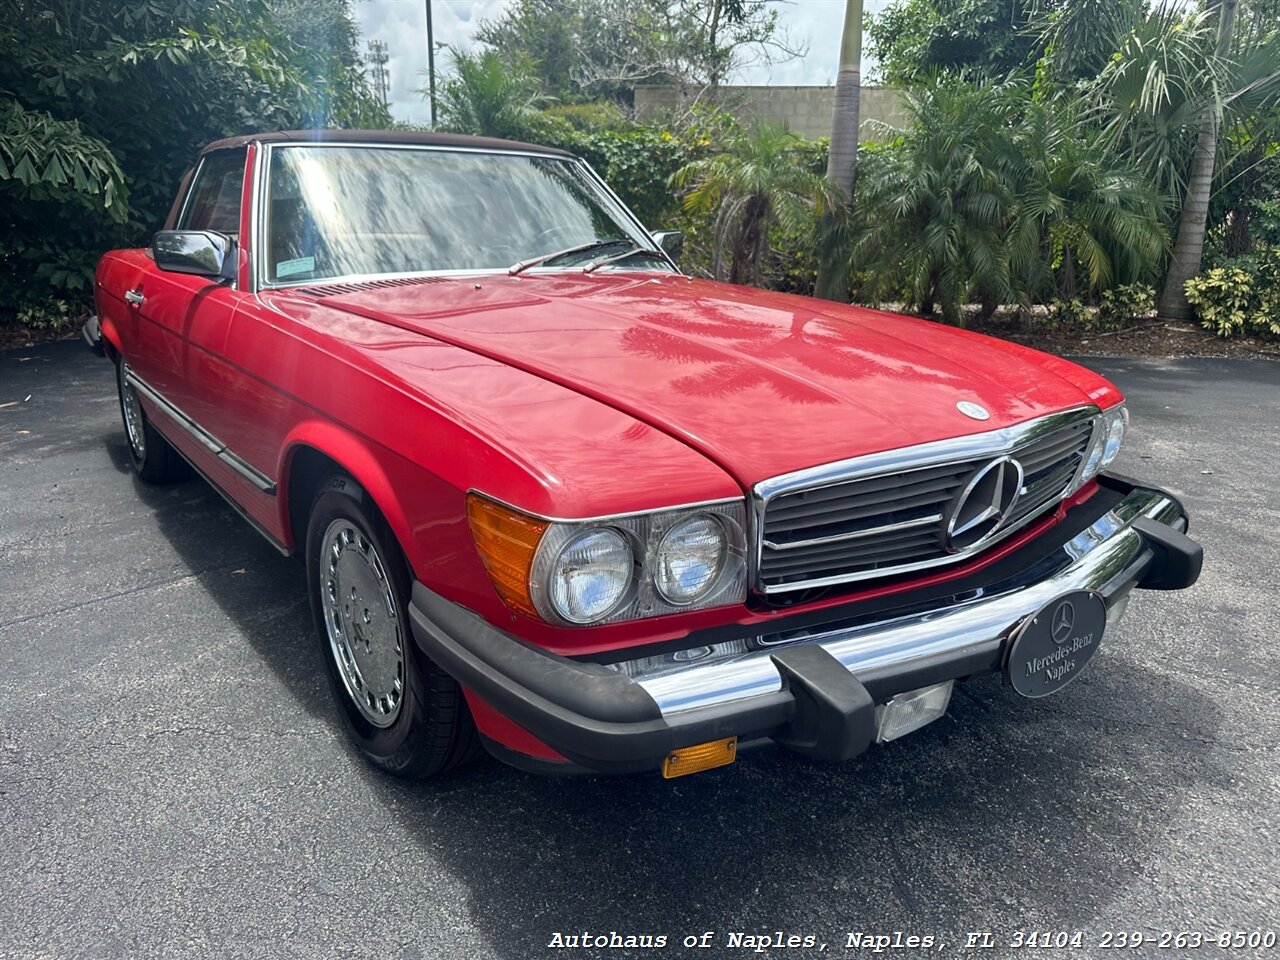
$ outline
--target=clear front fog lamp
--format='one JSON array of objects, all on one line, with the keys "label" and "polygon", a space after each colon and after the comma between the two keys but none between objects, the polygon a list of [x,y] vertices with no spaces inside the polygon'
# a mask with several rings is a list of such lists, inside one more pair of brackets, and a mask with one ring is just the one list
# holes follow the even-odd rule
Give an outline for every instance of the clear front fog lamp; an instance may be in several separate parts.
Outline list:
[{"label": "clear front fog lamp", "polygon": [[689,518],[674,525],[661,540],[655,555],[654,584],[660,596],[668,603],[678,606],[690,604],[702,598],[716,586],[724,566],[728,546],[725,530],[720,521],[711,516],[704,515]]},{"label": "clear front fog lamp", "polygon": [[633,553],[627,538],[615,530],[595,527],[570,539],[561,549],[551,569],[548,595],[556,613],[565,620],[578,625],[601,620],[617,608],[628,593],[634,569]]}]

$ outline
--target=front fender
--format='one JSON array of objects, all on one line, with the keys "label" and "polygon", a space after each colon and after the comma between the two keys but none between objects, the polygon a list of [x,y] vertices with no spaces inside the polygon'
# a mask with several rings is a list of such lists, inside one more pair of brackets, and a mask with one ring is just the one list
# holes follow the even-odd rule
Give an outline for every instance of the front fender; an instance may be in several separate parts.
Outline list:
[{"label": "front fender", "polygon": [[302,546],[296,542],[292,521],[292,471],[300,451],[309,448],[331,459],[352,476],[381,512],[404,549],[409,550],[412,543],[412,528],[383,463],[390,451],[376,451],[372,442],[330,421],[309,420],[295,425],[285,438],[276,472],[278,480],[278,507],[287,545],[295,549]]}]

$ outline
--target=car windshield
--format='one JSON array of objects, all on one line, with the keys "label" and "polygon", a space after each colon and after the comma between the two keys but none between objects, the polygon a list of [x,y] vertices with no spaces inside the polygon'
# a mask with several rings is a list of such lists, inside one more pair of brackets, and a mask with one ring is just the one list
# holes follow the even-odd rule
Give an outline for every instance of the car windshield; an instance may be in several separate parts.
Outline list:
[{"label": "car windshield", "polygon": [[[266,199],[265,242],[265,280],[272,284],[371,275],[503,269],[543,257],[545,267],[579,266],[638,247],[653,250],[653,243],[577,161],[521,154],[497,154],[429,149],[324,145],[275,147],[271,150]],[[656,253],[629,262],[662,267],[665,263]]]}]

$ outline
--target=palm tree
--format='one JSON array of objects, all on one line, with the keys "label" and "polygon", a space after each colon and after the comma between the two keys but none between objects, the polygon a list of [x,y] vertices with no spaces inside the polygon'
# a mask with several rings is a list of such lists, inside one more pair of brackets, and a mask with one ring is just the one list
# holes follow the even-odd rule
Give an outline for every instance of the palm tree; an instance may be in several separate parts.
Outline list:
[{"label": "palm tree", "polygon": [[[860,162],[858,228],[853,250],[853,265],[873,278],[867,293],[877,298],[900,294],[927,316],[939,306],[945,321],[962,324],[962,306],[972,294],[989,303],[1005,302],[1011,289],[1005,229],[1015,209],[1016,189],[1007,172],[1017,165],[1009,132],[1010,113],[1017,99],[995,84],[936,79],[908,95],[911,122],[900,146],[869,152]],[[903,284],[899,291],[885,285],[889,282]]]},{"label": "palm tree", "polygon": [[[1183,202],[1177,238],[1158,309],[1160,315],[1183,320],[1191,319],[1192,310],[1185,293],[1185,283],[1199,273],[1202,260],[1209,204],[1212,191],[1215,165],[1218,149],[1218,132],[1223,112],[1223,104],[1215,99],[1210,105],[1201,123],[1193,158],[1189,180]],[[1238,0],[1220,0],[1215,59],[1221,59],[1230,48]]]},{"label": "palm tree", "polygon": [[1040,40],[1050,76],[1059,83],[1092,79],[1101,72],[1132,30],[1147,14],[1147,0],[1073,0],[1073,2],[1059,5],[1043,16]]},{"label": "palm tree", "polygon": [[787,230],[797,230],[826,208],[829,193],[823,179],[806,169],[795,149],[800,139],[780,123],[759,122],[731,139],[723,152],[689,162],[672,176],[672,184],[686,191],[683,204],[688,211],[709,216],[714,210],[712,274],[717,278],[760,286],[762,264],[768,249],[770,226],[776,222]]},{"label": "palm tree", "polygon": [[1014,130],[1015,162],[1008,170],[1018,197],[1011,217],[1008,239],[1011,282],[1023,305],[1054,295],[1069,299],[1083,292],[1097,295],[1115,285],[1151,281],[1167,251],[1166,204],[1163,197],[1129,161],[1108,151],[1100,131],[1082,120],[1087,105],[1075,95],[1063,94],[1050,100],[1024,98]]},{"label": "palm tree", "polygon": [[505,62],[494,50],[476,54],[454,51],[452,55],[453,76],[444,81],[439,98],[440,129],[456,133],[521,140],[536,139],[542,118],[539,108],[550,100],[539,92],[538,81],[527,64]]},{"label": "palm tree", "polygon": [[1177,318],[1190,317],[1184,289],[1185,281],[1200,271],[1208,206],[1213,191],[1215,171],[1239,146],[1221,141],[1224,122],[1236,123],[1280,95],[1280,30],[1250,31],[1233,43],[1237,0],[1216,0],[1214,9],[1189,14],[1173,0],[1166,0],[1136,25],[1092,86],[1091,96],[1112,148],[1129,155],[1181,210],[1177,239],[1160,302],[1161,315]]},{"label": "palm tree", "polygon": [[834,97],[832,130],[828,156],[827,178],[836,202],[823,219],[820,230],[821,257],[815,287],[815,296],[840,302],[849,301],[848,264],[844,241],[844,233],[834,221],[851,217],[860,123],[860,68],[862,41],[863,0],[847,0],[840,55],[840,65]]}]

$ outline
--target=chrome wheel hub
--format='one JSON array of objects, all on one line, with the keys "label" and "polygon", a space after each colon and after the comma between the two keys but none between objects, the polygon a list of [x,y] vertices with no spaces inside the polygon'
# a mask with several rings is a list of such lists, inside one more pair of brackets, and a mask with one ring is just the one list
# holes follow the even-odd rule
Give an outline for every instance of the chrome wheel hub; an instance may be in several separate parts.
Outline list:
[{"label": "chrome wheel hub", "polygon": [[346,692],[367,721],[382,729],[394,723],[401,709],[405,682],[404,642],[392,584],[371,540],[345,518],[331,522],[322,537],[319,561],[321,598],[329,646]]},{"label": "chrome wheel hub", "polygon": [[122,360],[120,385],[123,415],[128,440],[136,457],[141,460],[145,457],[146,446],[143,413],[136,390],[128,381],[129,365]]}]

